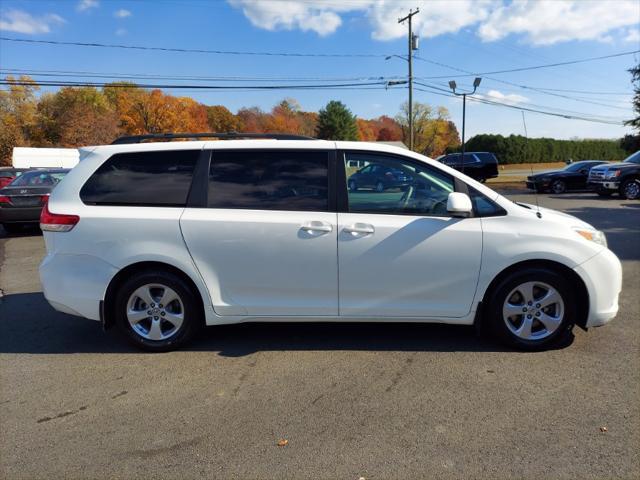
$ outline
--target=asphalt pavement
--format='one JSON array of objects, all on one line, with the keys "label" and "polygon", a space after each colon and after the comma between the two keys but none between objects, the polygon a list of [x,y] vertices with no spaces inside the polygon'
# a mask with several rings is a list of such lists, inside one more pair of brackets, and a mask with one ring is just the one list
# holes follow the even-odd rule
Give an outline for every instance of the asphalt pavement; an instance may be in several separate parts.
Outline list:
[{"label": "asphalt pavement", "polygon": [[[620,315],[609,325],[586,332],[576,329],[574,342],[565,349],[536,353],[513,352],[477,338],[471,327],[404,324],[250,324],[209,328],[189,349],[165,354],[146,354],[130,348],[115,331],[103,332],[98,323],[55,312],[43,298],[36,268],[44,253],[43,238],[36,232],[0,239],[0,457],[0,479],[79,478],[338,478],[342,479],[425,478],[640,478],[640,202],[602,199],[590,194],[570,194],[562,196],[537,195],[540,205],[569,212],[605,230],[611,247],[623,261],[624,279]],[[534,195],[522,194],[514,198],[535,204]]]}]

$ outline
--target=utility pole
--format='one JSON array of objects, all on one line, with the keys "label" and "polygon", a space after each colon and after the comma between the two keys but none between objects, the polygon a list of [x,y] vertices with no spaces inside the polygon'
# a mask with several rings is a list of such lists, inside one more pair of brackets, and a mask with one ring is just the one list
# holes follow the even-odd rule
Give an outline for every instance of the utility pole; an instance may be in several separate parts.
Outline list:
[{"label": "utility pole", "polygon": [[416,10],[411,9],[408,15],[398,20],[398,23],[402,23],[408,19],[408,65],[409,101],[408,107],[409,121],[409,147],[412,151],[414,147],[414,137],[413,114],[413,106],[412,102],[413,92],[412,58],[412,51],[417,49],[417,37],[414,38],[412,31],[412,17],[420,12],[418,7]]}]

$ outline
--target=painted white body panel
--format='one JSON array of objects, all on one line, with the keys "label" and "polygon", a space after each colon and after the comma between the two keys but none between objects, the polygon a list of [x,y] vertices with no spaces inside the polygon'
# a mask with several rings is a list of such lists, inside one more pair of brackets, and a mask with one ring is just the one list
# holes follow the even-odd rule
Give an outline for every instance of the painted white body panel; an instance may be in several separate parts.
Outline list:
[{"label": "painted white body panel", "polygon": [[[52,192],[48,207],[53,212],[79,215],[81,219],[71,232],[58,233],[44,232],[48,252],[40,270],[45,296],[56,309],[98,320],[98,307],[116,271],[138,262],[153,261],[168,264],[184,272],[196,284],[204,305],[208,325],[249,321],[401,321],[473,324],[476,310],[492,280],[504,269],[524,260],[552,260],[575,270],[585,283],[589,294],[588,326],[599,326],[615,316],[621,284],[621,264],[612,252],[579,236],[572,227],[590,227],[579,219],[543,208],[539,219],[535,210],[519,206],[457,171],[418,154],[388,145],[356,142],[243,140],[214,142],[179,142],[105,146],[83,149],[83,159]],[[507,210],[505,216],[463,219],[361,214],[136,207],[89,206],[80,202],[79,190],[92,173],[114,153],[123,152],[201,148],[351,149],[394,153],[421,161],[463,180]],[[373,224],[375,233],[350,240],[343,228],[355,223]],[[332,232],[305,233],[299,229],[310,221],[325,222],[333,227]]]},{"label": "painted white body panel", "polygon": [[[336,214],[323,212],[300,212],[187,208],[182,216],[181,225],[186,244],[209,289],[215,312],[220,315],[239,316],[273,316],[338,315],[338,299],[336,245]],[[331,228],[330,232],[305,230],[301,227],[314,222]]]},{"label": "painted white body panel", "polygon": [[[446,217],[423,217],[398,215],[339,213],[338,253],[340,296],[340,314],[345,316],[418,317],[427,315],[431,317],[464,317],[470,313],[479,274],[482,255],[482,234],[479,218],[461,219]],[[351,233],[344,228],[356,224],[365,224],[373,226],[374,232],[369,234]]]}]

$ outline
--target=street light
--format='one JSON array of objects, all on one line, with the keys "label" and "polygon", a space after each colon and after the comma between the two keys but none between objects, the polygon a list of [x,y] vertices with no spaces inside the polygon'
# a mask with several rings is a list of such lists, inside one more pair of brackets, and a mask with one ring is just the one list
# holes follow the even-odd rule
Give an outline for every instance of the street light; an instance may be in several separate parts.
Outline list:
[{"label": "street light", "polygon": [[476,91],[477,87],[481,84],[481,77],[475,77],[473,84],[473,91],[469,92],[464,92],[458,93],[456,90],[457,86],[454,80],[449,81],[449,86],[454,94],[454,95],[463,97],[463,108],[462,131],[462,146],[461,167],[463,172],[464,170],[465,141],[465,131],[466,109],[466,95],[473,95]]}]

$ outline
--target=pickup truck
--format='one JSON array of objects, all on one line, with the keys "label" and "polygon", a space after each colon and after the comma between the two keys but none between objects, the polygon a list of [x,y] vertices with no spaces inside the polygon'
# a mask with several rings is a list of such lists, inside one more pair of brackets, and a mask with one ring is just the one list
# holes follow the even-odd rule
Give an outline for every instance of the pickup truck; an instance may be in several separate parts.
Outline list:
[{"label": "pickup truck", "polygon": [[590,170],[587,184],[589,189],[594,191],[601,196],[609,196],[617,192],[624,198],[631,200],[640,199],[640,150],[631,155],[621,163],[607,164],[594,167]]}]

